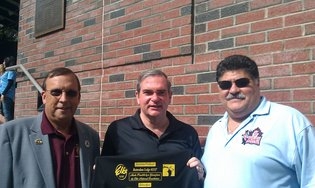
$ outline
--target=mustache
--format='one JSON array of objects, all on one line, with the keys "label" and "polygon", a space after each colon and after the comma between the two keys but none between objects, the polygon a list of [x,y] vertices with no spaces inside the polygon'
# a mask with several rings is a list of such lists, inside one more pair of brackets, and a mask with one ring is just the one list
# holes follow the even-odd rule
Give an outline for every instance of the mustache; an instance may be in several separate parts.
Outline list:
[{"label": "mustache", "polygon": [[245,95],[241,93],[233,94],[229,93],[227,97],[226,96],[226,100],[239,99],[245,99]]}]

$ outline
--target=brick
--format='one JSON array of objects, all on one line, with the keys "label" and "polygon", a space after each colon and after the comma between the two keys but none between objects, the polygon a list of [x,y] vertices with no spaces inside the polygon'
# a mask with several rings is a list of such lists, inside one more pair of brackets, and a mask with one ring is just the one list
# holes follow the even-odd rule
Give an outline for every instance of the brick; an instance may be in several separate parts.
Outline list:
[{"label": "brick", "polygon": [[304,3],[304,5],[305,9],[309,10],[310,9],[314,9],[315,7],[315,2],[312,0],[305,0]]},{"label": "brick", "polygon": [[283,22],[282,18],[275,18],[273,19],[265,20],[256,22],[251,24],[251,28],[252,32],[264,31],[276,28],[281,28],[282,24],[283,26]]},{"label": "brick", "polygon": [[266,67],[259,67],[260,77],[268,77],[285,76],[289,76],[291,71],[290,71],[291,69],[289,65],[290,64],[285,64],[287,65],[282,65]]},{"label": "brick", "polygon": [[[197,100],[198,104],[208,104],[212,103],[213,106],[216,102],[214,101],[218,101],[219,97],[217,93],[215,94],[206,94],[198,95]],[[216,86],[216,83],[212,83],[215,84]]]},{"label": "brick", "polygon": [[141,38],[142,37],[133,37],[135,38],[126,39],[124,42],[124,47],[126,47],[139,46],[141,43],[142,45]]},{"label": "brick", "polygon": [[198,107],[197,107],[194,105],[186,105],[185,108],[185,113],[188,114],[209,114],[209,105],[198,105]]},{"label": "brick", "polygon": [[93,85],[94,83],[94,78],[85,78],[87,79],[82,79],[82,85]]},{"label": "brick", "polygon": [[197,124],[200,125],[213,125],[217,120],[221,118],[221,116],[214,116],[208,115],[210,116],[204,116],[200,115],[198,116],[198,120]]},{"label": "brick", "polygon": [[226,29],[222,29],[221,34],[222,37],[225,38],[247,34],[250,32],[250,25],[246,24],[239,26],[230,27]]},{"label": "brick", "polygon": [[176,47],[174,48],[166,49],[162,49],[161,52],[161,56],[162,58],[176,56],[180,54],[181,54],[181,49]]},{"label": "brick", "polygon": [[152,60],[161,58],[161,54],[160,51],[156,51],[158,52],[152,52],[143,54],[143,59],[144,61],[148,60]]},{"label": "brick", "polygon": [[263,43],[265,40],[265,33],[261,32],[262,33],[257,33],[249,34],[245,35],[237,36],[235,44],[236,46],[249,45]]},{"label": "brick", "polygon": [[315,10],[312,11],[304,12],[296,14],[289,15],[285,17],[285,26],[290,26],[299,24],[308,23],[313,23],[315,18]]},{"label": "brick", "polygon": [[297,63],[292,65],[292,74],[296,75],[307,74],[314,73],[315,71],[315,62],[313,61],[308,61],[310,62],[302,63]]},{"label": "brick", "polygon": [[283,91],[277,90],[275,91],[271,91],[273,92],[267,91],[263,91],[261,92],[263,96],[264,96],[269,100],[275,102],[280,102],[289,101],[292,97],[291,93],[289,92],[291,91]]},{"label": "brick", "polygon": [[258,1],[252,1],[250,2],[250,6],[252,10],[258,9],[271,6],[274,5],[280,4],[283,1],[281,0],[260,0]]},{"label": "brick", "polygon": [[215,9],[223,7],[228,7],[228,6],[233,4],[236,2],[232,0],[212,0],[210,1],[209,2],[209,6],[211,9]]},{"label": "brick", "polygon": [[110,90],[112,91],[107,91],[106,96],[107,94],[108,98],[114,99],[123,98],[124,96],[124,91],[116,90]]},{"label": "brick", "polygon": [[121,10],[117,10],[110,13],[110,19],[111,19],[123,16],[125,15],[125,9],[119,9]]},{"label": "brick", "polygon": [[180,18],[180,10],[176,9],[172,9],[174,10],[170,10],[168,11],[163,13],[163,15],[161,15],[161,21],[166,20],[170,20]]},{"label": "brick", "polygon": [[122,106],[127,107],[125,106],[130,106],[134,105],[134,98],[130,99],[127,99],[123,98],[121,99],[120,99],[116,101],[117,105],[118,106]]},{"label": "brick", "polygon": [[195,32],[196,34],[205,32],[206,30],[206,24],[198,24],[200,25],[196,25],[195,28]]},{"label": "brick", "polygon": [[173,96],[172,100],[172,104],[179,104],[183,105],[187,104],[185,105],[190,104],[195,104],[195,96],[191,95],[187,95],[183,96],[181,95],[179,96],[175,95],[177,96]]},{"label": "brick", "polygon": [[268,9],[268,17],[273,17],[286,15],[297,12],[302,10],[302,2],[291,2],[293,3],[288,3],[282,4],[278,6],[273,6],[269,8]]},{"label": "brick", "polygon": [[288,89],[292,88],[307,87],[311,86],[311,77],[309,76],[290,76],[288,77],[274,78],[274,89]]},{"label": "brick", "polygon": [[206,52],[206,45],[204,44],[200,44],[202,45],[195,45],[195,50],[194,48],[195,54],[202,54]]},{"label": "brick", "polygon": [[126,48],[128,49],[123,49],[115,51],[118,52],[116,53],[120,55],[119,56],[127,57],[128,56],[133,55],[134,52],[133,51],[131,48]]},{"label": "brick", "polygon": [[196,83],[196,75],[179,75],[175,77],[174,77],[173,81],[175,85],[182,85]]},{"label": "brick", "polygon": [[192,11],[191,8],[192,10],[192,6],[190,5],[188,6],[182,7],[180,10],[180,15],[182,16],[186,15],[190,15]]},{"label": "brick", "polygon": [[174,114],[183,114],[184,113],[183,106],[184,105],[169,105],[168,110],[169,111]]},{"label": "brick", "polygon": [[198,74],[197,77],[197,83],[205,83],[214,82],[216,81],[215,74],[216,73],[204,73],[202,74]]},{"label": "brick", "polygon": [[209,62],[209,60],[221,59],[220,58],[222,57],[219,57],[219,53],[216,51],[214,52],[210,52],[203,54],[199,54],[195,56],[195,63],[199,63],[197,64],[202,63]]},{"label": "brick", "polygon": [[151,48],[152,51],[155,51],[163,49],[168,49],[168,51],[171,45],[171,41],[169,40],[165,40],[163,41],[159,41],[152,43]]},{"label": "brick", "polygon": [[247,3],[240,3],[242,4],[237,4],[227,7],[222,8],[221,11],[221,17],[225,17],[234,15],[242,13],[248,12],[249,8],[249,4]]},{"label": "brick", "polygon": [[171,90],[172,90],[173,95],[183,95],[184,93],[184,86],[173,86]]},{"label": "brick", "polygon": [[208,72],[209,70],[209,64],[207,63],[198,63],[200,64],[195,64],[187,65],[185,68],[185,72],[186,74],[191,73],[195,73]]},{"label": "brick", "polygon": [[190,26],[191,22],[191,16],[189,15],[190,16],[185,16],[177,18],[172,19],[171,22],[172,27],[178,27],[190,25],[188,26],[192,27]]},{"label": "brick", "polygon": [[269,79],[260,79],[260,89],[263,90],[268,90],[272,89],[272,81]]},{"label": "brick", "polygon": [[216,50],[221,49],[230,48],[234,46],[234,41],[231,37],[230,39],[224,39],[219,41],[211,42],[208,43],[208,48],[209,52],[211,50]]},{"label": "brick", "polygon": [[126,91],[125,92],[125,98],[134,98],[135,96],[135,91],[137,90],[128,90]]},{"label": "brick", "polygon": [[178,28],[174,28],[174,29],[163,31],[161,33],[161,38],[158,38],[162,40],[166,39],[169,39],[177,37],[181,34],[180,33]]},{"label": "brick", "polygon": [[203,84],[201,85],[200,84],[196,85],[186,86],[186,93],[189,94],[197,94],[208,93],[209,91],[209,84]]},{"label": "brick", "polygon": [[310,35],[315,34],[315,24],[313,23],[305,25],[305,35]]},{"label": "brick", "polygon": [[251,11],[246,13],[247,14],[243,14],[237,15],[235,16],[236,20],[236,24],[248,23],[258,21],[265,19],[265,12],[262,8],[262,10]]},{"label": "brick", "polygon": [[129,23],[127,23],[125,29],[128,30],[134,29],[138,28],[142,26],[141,21],[142,20],[135,20],[137,21],[133,21]]},{"label": "brick", "polygon": [[96,24],[96,20],[97,19],[94,18],[84,21],[84,27],[91,26]]},{"label": "brick", "polygon": [[72,39],[71,38],[70,44],[72,45],[77,44],[82,42],[82,37],[77,37]]},{"label": "brick", "polygon": [[196,19],[196,23],[200,23],[205,22],[212,20],[219,19],[220,17],[220,12],[217,10],[213,10],[215,11],[212,11],[200,14],[201,15],[197,15],[195,21]]},{"label": "brick", "polygon": [[170,78],[178,77],[179,75],[183,75],[185,70],[184,67],[180,66],[176,67],[165,67],[161,66],[163,67],[162,69],[168,76]]},{"label": "brick", "polygon": [[[295,74],[299,74],[303,72],[296,71],[295,72],[294,67],[298,69],[301,68],[303,68],[299,70],[305,69],[303,67],[307,68],[310,70],[312,70],[308,65],[312,65],[308,63],[309,64],[297,64],[298,62],[309,61],[310,59],[310,52],[311,51],[307,50],[299,51],[292,51],[276,53],[273,56],[273,62],[274,64],[289,63],[295,63],[293,64],[292,65],[292,73]],[[315,66],[314,68],[313,70],[315,70]]]},{"label": "brick", "polygon": [[308,37],[295,38],[288,40],[284,41],[284,47],[286,50],[297,49],[305,49],[315,46],[315,40],[313,36],[306,36]]},{"label": "brick", "polygon": [[195,5],[195,13],[198,15],[207,11],[208,10],[207,7],[208,2],[204,3],[203,3]]},{"label": "brick", "polygon": [[52,57],[54,56],[54,51],[50,51],[45,53],[45,58]]},{"label": "brick", "polygon": [[202,43],[206,41],[212,41],[220,39],[220,32],[218,31],[212,31],[214,32],[209,32],[202,34],[196,35],[195,39],[195,43],[198,44]]},{"label": "brick", "polygon": [[[191,54],[192,51],[191,46],[192,45],[186,45],[188,46],[184,46],[180,47],[180,55],[187,55]],[[179,53],[175,54],[174,52],[174,55],[177,55]]]},{"label": "brick", "polygon": [[283,45],[281,41],[277,42],[269,43],[264,43],[256,45],[251,46],[249,47],[250,53],[254,55],[257,54],[261,54],[275,52],[283,50]]},{"label": "brick", "polygon": [[315,89],[313,88],[307,88],[309,89],[305,89],[293,90],[293,99],[291,100],[298,101],[305,101],[314,100],[315,98]]},{"label": "brick", "polygon": [[298,37],[303,35],[303,32],[301,27],[290,27],[292,28],[287,28],[276,30],[275,30],[268,32],[268,41],[279,40],[281,40],[291,38]]},{"label": "brick", "polygon": [[135,54],[140,53],[149,52],[150,50],[150,44],[143,44],[145,45],[137,46],[135,47],[133,51],[134,51]]},{"label": "brick", "polygon": [[183,37],[179,37],[172,39],[171,40],[171,46],[179,46],[185,44],[190,44],[191,42],[191,36],[181,36]]},{"label": "brick", "polygon": [[123,108],[119,108],[115,107],[117,108],[108,108],[107,115],[124,114],[123,113]]},{"label": "brick", "polygon": [[109,81],[112,82],[124,81],[124,74],[117,74],[115,75],[110,75],[109,77]]}]

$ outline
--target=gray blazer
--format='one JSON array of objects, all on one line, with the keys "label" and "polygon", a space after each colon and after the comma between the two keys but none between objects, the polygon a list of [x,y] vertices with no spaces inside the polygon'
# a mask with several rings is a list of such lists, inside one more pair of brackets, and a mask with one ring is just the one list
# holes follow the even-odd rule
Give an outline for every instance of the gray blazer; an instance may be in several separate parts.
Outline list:
[{"label": "gray blazer", "polygon": [[[43,135],[40,127],[42,119],[42,113],[34,117],[16,119],[8,122],[0,126],[0,188],[56,188],[52,160],[48,135]],[[91,184],[93,171],[93,166],[95,163],[95,159],[100,153],[100,140],[97,132],[87,125],[77,121],[76,122],[80,143],[80,167],[82,187],[85,188],[89,188]]]}]

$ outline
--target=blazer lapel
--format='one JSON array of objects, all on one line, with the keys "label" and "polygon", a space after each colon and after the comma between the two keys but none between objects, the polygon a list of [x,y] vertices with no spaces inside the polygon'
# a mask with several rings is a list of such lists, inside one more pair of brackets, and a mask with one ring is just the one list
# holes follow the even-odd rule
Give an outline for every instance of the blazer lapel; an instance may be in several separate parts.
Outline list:
[{"label": "blazer lapel", "polygon": [[40,121],[37,121],[32,127],[32,131],[33,131],[29,136],[30,142],[36,159],[40,170],[46,185],[48,186],[53,184],[55,188],[55,184],[53,168],[53,163],[51,155],[49,139],[48,140],[48,135],[42,135],[40,128]]},{"label": "blazer lapel", "polygon": [[79,137],[80,147],[80,167],[82,187],[86,187],[83,185],[90,185],[91,177],[91,173],[90,175],[91,170],[92,169],[90,169],[92,165],[90,164],[91,160],[90,158],[91,158],[92,153],[91,148],[93,143],[92,142],[88,135],[90,134],[86,134],[84,128],[83,130],[83,126],[79,126],[80,122],[76,122],[77,125],[76,125]]}]

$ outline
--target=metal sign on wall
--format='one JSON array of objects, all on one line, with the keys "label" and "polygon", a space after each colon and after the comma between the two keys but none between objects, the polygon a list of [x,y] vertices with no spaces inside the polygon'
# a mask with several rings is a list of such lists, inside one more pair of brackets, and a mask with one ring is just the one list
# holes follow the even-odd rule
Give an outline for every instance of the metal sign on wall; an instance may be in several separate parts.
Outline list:
[{"label": "metal sign on wall", "polygon": [[35,37],[39,37],[47,34],[64,28],[65,24],[65,0],[36,0],[35,19],[35,29],[34,33]]}]

